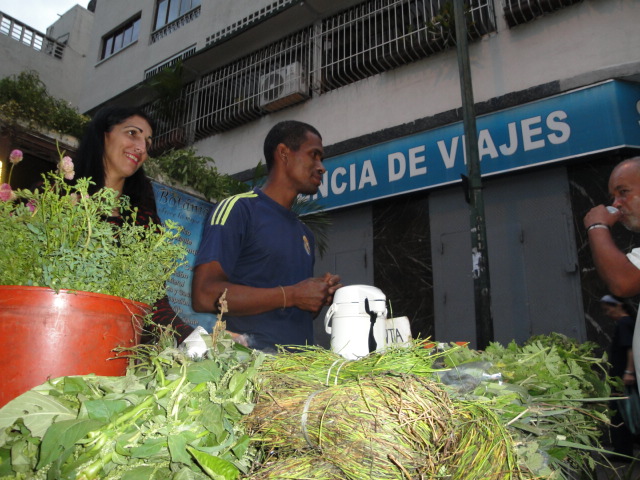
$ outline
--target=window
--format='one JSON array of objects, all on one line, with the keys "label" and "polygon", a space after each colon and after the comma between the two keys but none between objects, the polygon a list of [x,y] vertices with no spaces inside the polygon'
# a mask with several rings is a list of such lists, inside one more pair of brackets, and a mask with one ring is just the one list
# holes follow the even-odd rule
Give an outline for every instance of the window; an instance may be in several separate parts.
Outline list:
[{"label": "window", "polygon": [[158,0],[157,4],[156,17],[154,26],[154,30],[157,30],[181,17],[201,4],[201,0]]},{"label": "window", "polygon": [[100,60],[107,58],[121,50],[137,40],[139,35],[140,25],[140,16],[138,16],[103,38],[103,44]]}]

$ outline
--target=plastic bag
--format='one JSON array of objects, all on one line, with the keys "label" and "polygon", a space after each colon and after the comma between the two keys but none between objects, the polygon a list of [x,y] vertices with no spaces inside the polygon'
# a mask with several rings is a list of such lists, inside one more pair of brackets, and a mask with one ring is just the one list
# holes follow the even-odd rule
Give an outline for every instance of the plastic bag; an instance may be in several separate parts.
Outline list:
[{"label": "plastic bag", "polygon": [[628,398],[618,400],[618,408],[625,424],[634,436],[640,434],[640,397],[637,386],[633,385],[634,386],[626,386],[625,391]]}]

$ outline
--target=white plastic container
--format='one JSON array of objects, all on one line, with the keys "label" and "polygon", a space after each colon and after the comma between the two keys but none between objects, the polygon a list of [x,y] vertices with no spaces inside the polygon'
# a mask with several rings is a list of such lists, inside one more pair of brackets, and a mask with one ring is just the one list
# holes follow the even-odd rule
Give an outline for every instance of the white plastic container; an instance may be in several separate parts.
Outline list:
[{"label": "white plastic container", "polygon": [[370,348],[375,341],[374,351],[382,351],[386,346],[386,320],[387,314],[386,297],[382,291],[376,287],[364,285],[352,285],[342,287],[335,292],[333,302],[325,317],[325,331],[331,335],[331,350],[350,360],[355,360],[365,356],[370,353]]},{"label": "white plastic container", "polygon": [[409,319],[405,316],[390,318],[386,319],[386,345],[407,346],[411,345],[413,339],[412,337]]}]

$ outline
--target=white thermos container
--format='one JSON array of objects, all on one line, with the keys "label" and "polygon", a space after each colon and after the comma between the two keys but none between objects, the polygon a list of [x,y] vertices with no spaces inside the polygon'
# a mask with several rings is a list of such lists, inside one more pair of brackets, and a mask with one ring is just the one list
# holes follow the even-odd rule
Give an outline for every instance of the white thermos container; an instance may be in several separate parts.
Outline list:
[{"label": "white thermos container", "polygon": [[350,360],[354,360],[363,357],[373,351],[383,351],[386,345],[386,320],[387,316],[386,297],[382,291],[376,287],[365,285],[350,285],[341,287],[335,292],[333,302],[325,317],[325,331],[331,335],[331,350]]}]

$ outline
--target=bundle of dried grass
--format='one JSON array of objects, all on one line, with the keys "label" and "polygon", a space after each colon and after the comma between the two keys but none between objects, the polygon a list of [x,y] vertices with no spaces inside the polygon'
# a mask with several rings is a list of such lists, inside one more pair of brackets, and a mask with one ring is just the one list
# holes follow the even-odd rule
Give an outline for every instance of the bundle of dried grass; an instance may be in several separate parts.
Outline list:
[{"label": "bundle of dried grass", "polygon": [[[497,419],[481,408],[466,407],[459,410],[451,399],[435,382],[413,375],[371,375],[338,385],[322,386],[317,383],[272,371],[265,373],[266,382],[261,391],[257,405],[249,420],[248,427],[254,438],[259,438],[267,451],[275,451],[282,461],[296,463],[297,478],[320,478],[311,469],[316,468],[318,460],[338,468],[346,479],[370,479],[449,478],[462,480],[472,478],[493,479],[520,478],[513,475],[515,463],[506,439],[507,435]],[[478,445],[468,446],[478,426],[492,435],[479,435]],[[309,451],[314,453],[315,462],[307,462],[309,470],[304,472],[305,461],[295,461],[291,458],[308,458]],[[290,478],[276,475],[260,478]]]},{"label": "bundle of dried grass", "polygon": [[305,480],[309,479],[318,480],[344,480],[344,475],[340,469],[323,458],[322,455],[313,452],[306,454],[302,454],[294,456],[276,457],[270,459],[264,462],[262,467],[255,473],[250,476],[251,480]]},{"label": "bundle of dried grass", "polygon": [[375,375],[389,372],[410,374],[431,377],[437,372],[441,371],[443,361],[446,356],[465,347],[459,346],[453,347],[448,351],[437,351],[434,343],[427,340],[416,340],[410,347],[398,346],[390,346],[383,352],[377,352],[354,361],[348,360],[336,353],[316,346],[309,346],[297,347],[295,354],[283,350],[279,355],[268,357],[265,362],[265,370],[275,371],[279,374],[290,375],[300,379],[331,385],[336,385],[348,380],[352,380],[364,375]]}]

